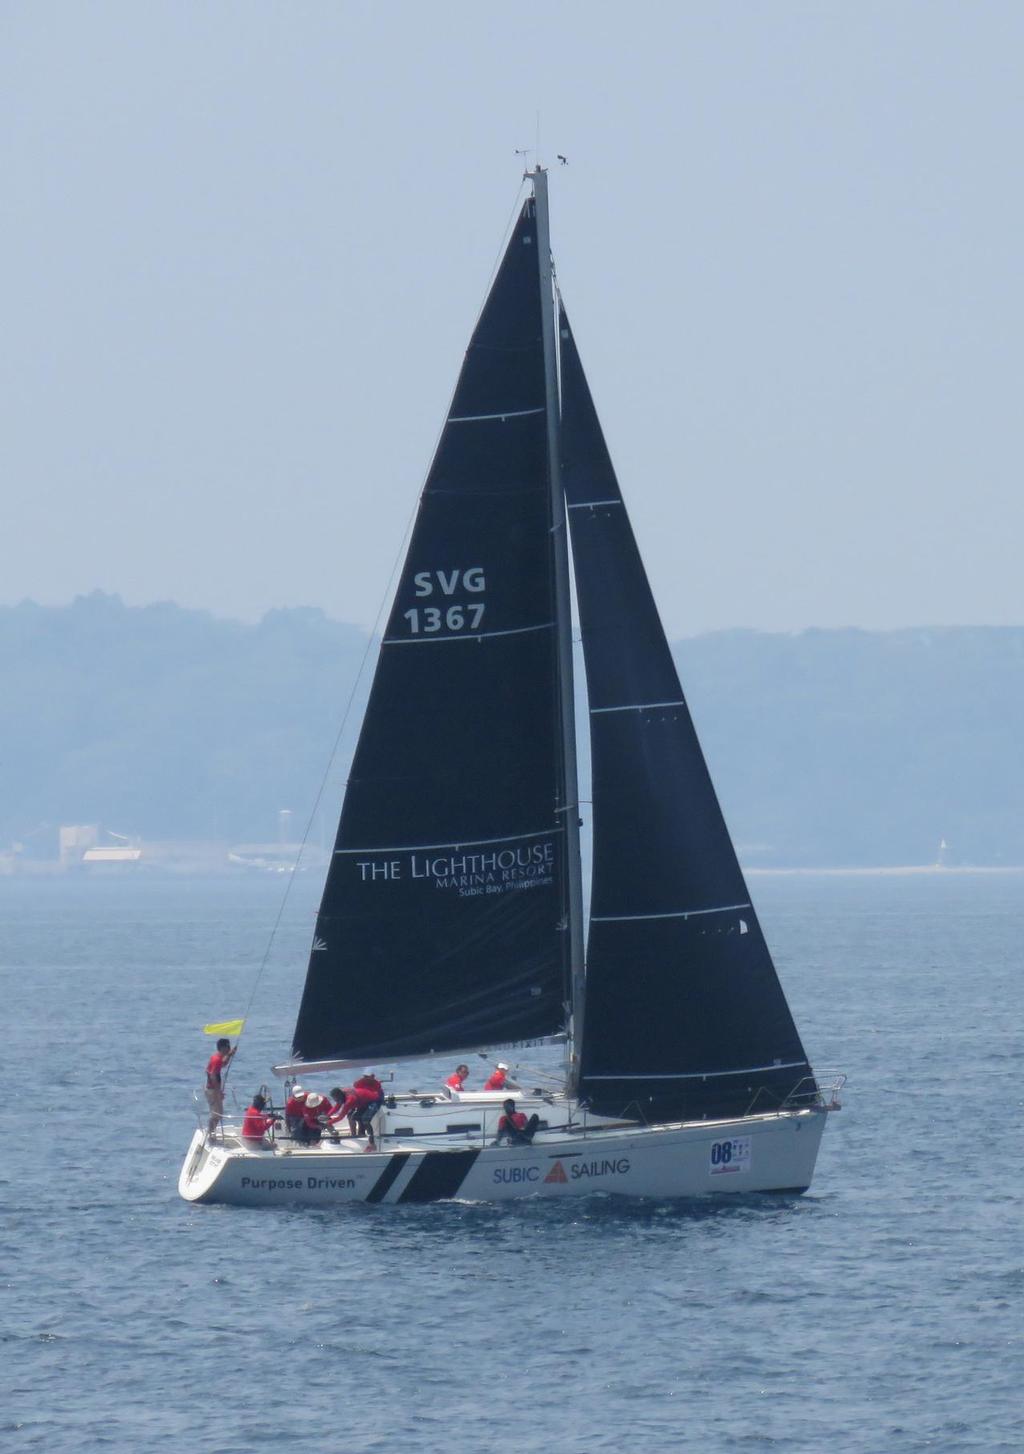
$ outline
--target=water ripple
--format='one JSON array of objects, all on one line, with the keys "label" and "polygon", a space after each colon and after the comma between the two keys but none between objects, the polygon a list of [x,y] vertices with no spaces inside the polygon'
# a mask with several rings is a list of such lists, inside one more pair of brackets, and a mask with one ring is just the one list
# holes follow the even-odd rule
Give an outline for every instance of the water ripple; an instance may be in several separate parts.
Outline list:
[{"label": "water ripple", "polygon": [[[252,1454],[356,1448],[363,1454],[433,1454],[448,1447],[514,1442],[516,1454],[676,1453],[1001,1454],[1024,1447],[1020,1407],[1022,1262],[1015,1227],[1021,1187],[1014,1103],[993,1104],[993,1084],[1021,1061],[1020,1037],[1005,1011],[1016,995],[1024,911],[1009,889],[980,880],[930,885],[808,880],[758,884],[763,918],[782,949],[787,988],[812,1054],[844,1063],[852,1082],[848,1107],[829,1125],[815,1186],[809,1196],[684,1202],[603,1198],[495,1205],[266,1209],[194,1208],[177,1200],[174,1182],[190,1129],[187,1091],[205,1047],[194,1031],[217,964],[217,1005],[239,998],[269,921],[261,885],[104,888],[0,882],[4,919],[5,1062],[10,1093],[0,1107],[0,1273],[3,1451]],[[258,1079],[291,1030],[294,965],[304,963],[309,917],[299,885],[250,1048],[240,1074]],[[126,1005],[141,1005],[142,1037],[126,1032]]]}]

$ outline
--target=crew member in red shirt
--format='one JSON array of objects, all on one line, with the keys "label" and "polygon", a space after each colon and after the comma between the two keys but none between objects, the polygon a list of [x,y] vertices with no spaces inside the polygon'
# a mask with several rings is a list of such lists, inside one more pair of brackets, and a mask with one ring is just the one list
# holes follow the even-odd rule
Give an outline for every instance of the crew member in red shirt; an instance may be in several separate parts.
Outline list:
[{"label": "crew member in red shirt", "polygon": [[297,1082],[292,1088],[284,1107],[285,1121],[288,1134],[294,1138],[299,1127],[303,1123],[306,1092]]},{"label": "crew member in red shirt", "polygon": [[330,1124],[337,1125],[347,1119],[349,1131],[352,1136],[356,1136],[355,1123],[355,1112],[360,1103],[360,1098],[353,1087],[336,1087],[331,1090],[331,1095],[334,1105],[328,1117]]},{"label": "crew member in red shirt", "polygon": [[266,1138],[266,1133],[270,1131],[274,1125],[279,1123],[280,1118],[266,1112],[266,1098],[258,1092],[253,1098],[252,1105],[245,1111],[241,1131],[241,1140],[251,1147],[266,1147],[270,1144]]},{"label": "crew member in red shirt", "polygon": [[224,1097],[223,1076],[237,1050],[237,1044],[233,1049],[228,1038],[219,1038],[216,1043],[216,1049],[209,1059],[206,1069],[206,1083],[205,1094],[211,1112],[208,1123],[208,1135],[212,1137],[222,1119],[224,1110]]},{"label": "crew member in red shirt", "polygon": [[362,1103],[355,1114],[356,1134],[359,1135],[365,1132],[368,1138],[368,1150],[376,1150],[376,1143],[372,1124],[373,1120],[384,1104],[384,1088],[373,1068],[367,1068],[361,1077],[354,1082],[353,1090],[362,1097]]},{"label": "crew member in red shirt", "polygon": [[328,1114],[331,1108],[328,1098],[318,1093],[310,1091],[305,1093],[302,1108],[301,1119],[293,1134],[294,1139],[305,1145],[316,1144],[320,1141],[322,1134],[328,1123]]},{"label": "crew member in red shirt", "polygon": [[530,1144],[539,1123],[539,1118],[535,1113],[528,1118],[523,1112],[517,1110],[515,1101],[510,1098],[503,1102],[503,1114],[499,1120],[495,1145],[507,1141],[510,1145]]},{"label": "crew member in red shirt", "polygon": [[372,1091],[377,1099],[383,1104],[384,1098],[384,1088],[373,1068],[366,1068],[363,1073],[354,1083],[354,1089]]},{"label": "crew member in red shirt", "polygon": [[368,1138],[367,1152],[376,1150],[376,1142],[371,1121],[382,1105],[381,1095],[368,1087],[357,1085],[343,1090],[339,1087],[332,1090],[332,1097],[343,1096],[339,1104],[335,1105],[329,1116],[329,1124],[336,1125],[344,1119],[348,1119],[350,1134],[357,1137],[365,1133]]},{"label": "crew member in red shirt", "polygon": [[465,1064],[459,1064],[456,1069],[445,1081],[445,1085],[453,1090],[461,1092],[464,1087],[464,1083],[469,1074],[469,1067]]},{"label": "crew member in red shirt", "polygon": [[484,1085],[484,1091],[499,1091],[505,1089],[516,1089],[520,1088],[508,1078],[508,1065],[500,1061]]}]

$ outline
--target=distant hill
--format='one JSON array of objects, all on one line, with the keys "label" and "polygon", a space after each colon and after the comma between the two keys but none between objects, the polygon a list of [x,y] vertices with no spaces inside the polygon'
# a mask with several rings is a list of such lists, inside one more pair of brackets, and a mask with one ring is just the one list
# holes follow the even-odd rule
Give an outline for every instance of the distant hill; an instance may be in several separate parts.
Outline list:
[{"label": "distant hill", "polygon": [[676,658],[725,812],[744,862],[801,866],[934,863],[941,838],[949,844],[948,863],[1024,864],[1024,628],[913,628],[889,632],[810,630],[794,635],[733,631],[710,634],[677,644]]},{"label": "distant hill", "polygon": [[[129,609],[116,597],[96,593],[59,609],[27,604],[0,609],[0,850],[13,840],[53,854],[57,824],[92,822],[147,838],[266,840],[275,835],[277,809],[288,806],[300,831],[309,815],[366,647],[366,635],[310,609],[277,610],[252,627],[168,604]],[[934,862],[940,838],[949,842],[949,862],[1024,863],[1024,628],[944,628],[879,632],[810,630],[793,636],[732,630],[683,641],[675,647],[681,675],[731,829],[745,863],[800,866]],[[314,832],[332,836],[346,760],[359,723],[354,714]]]},{"label": "distant hill", "polygon": [[277,835],[276,810],[290,807],[301,832],[325,768],[367,641],[361,630],[331,622],[319,610],[273,610],[254,627],[166,604],[129,609],[118,598],[97,592],[59,609],[27,604],[0,609],[0,845],[12,837],[30,841],[61,823],[96,823],[145,837],[267,841]]}]

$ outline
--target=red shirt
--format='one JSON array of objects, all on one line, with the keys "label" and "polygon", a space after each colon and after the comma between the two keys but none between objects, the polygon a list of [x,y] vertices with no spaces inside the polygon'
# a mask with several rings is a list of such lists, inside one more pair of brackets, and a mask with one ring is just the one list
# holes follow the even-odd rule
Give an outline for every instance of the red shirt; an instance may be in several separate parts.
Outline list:
[{"label": "red shirt", "polygon": [[297,1118],[304,1115],[305,1105],[305,1097],[297,1098],[293,1096],[289,1096],[284,1109],[286,1117]]},{"label": "red shirt", "polygon": [[336,1104],[329,1117],[330,1123],[336,1123],[346,1118],[356,1110],[360,1103],[353,1089],[349,1089],[342,1101]]},{"label": "red shirt", "polygon": [[513,1112],[511,1116],[502,1115],[498,1124],[498,1129],[499,1133],[511,1129],[515,1129],[521,1131],[525,1129],[527,1124],[527,1118],[524,1112]]},{"label": "red shirt", "polygon": [[307,1126],[316,1129],[322,1125],[322,1118],[325,1118],[331,1109],[331,1101],[326,1097],[322,1097],[319,1104],[314,1107],[308,1104],[308,1100],[301,1105],[301,1114]]},{"label": "red shirt", "polygon": [[353,1089],[358,1090],[364,1090],[372,1091],[375,1099],[383,1100],[384,1096],[383,1086],[375,1076],[369,1075],[364,1075],[355,1081]]},{"label": "red shirt", "polygon": [[444,1083],[456,1091],[462,1091],[465,1077],[461,1076],[457,1071],[451,1074]]},{"label": "red shirt", "polygon": [[225,1061],[224,1056],[219,1052],[214,1052],[211,1056],[206,1067],[207,1083],[207,1089],[220,1089],[222,1085],[222,1071]]},{"label": "red shirt", "polygon": [[273,1126],[273,1117],[258,1110],[253,1106],[249,1106],[245,1113],[240,1134],[245,1138],[256,1139],[262,1139],[263,1135]]},{"label": "red shirt", "polygon": [[346,1091],[345,1099],[330,1112],[330,1121],[336,1122],[349,1116],[359,1109],[372,1103],[378,1102],[381,1098],[378,1094],[363,1086],[356,1085]]},{"label": "red shirt", "polygon": [[485,1083],[484,1089],[488,1091],[497,1091],[505,1088],[506,1082],[506,1072],[501,1070],[495,1070]]}]

